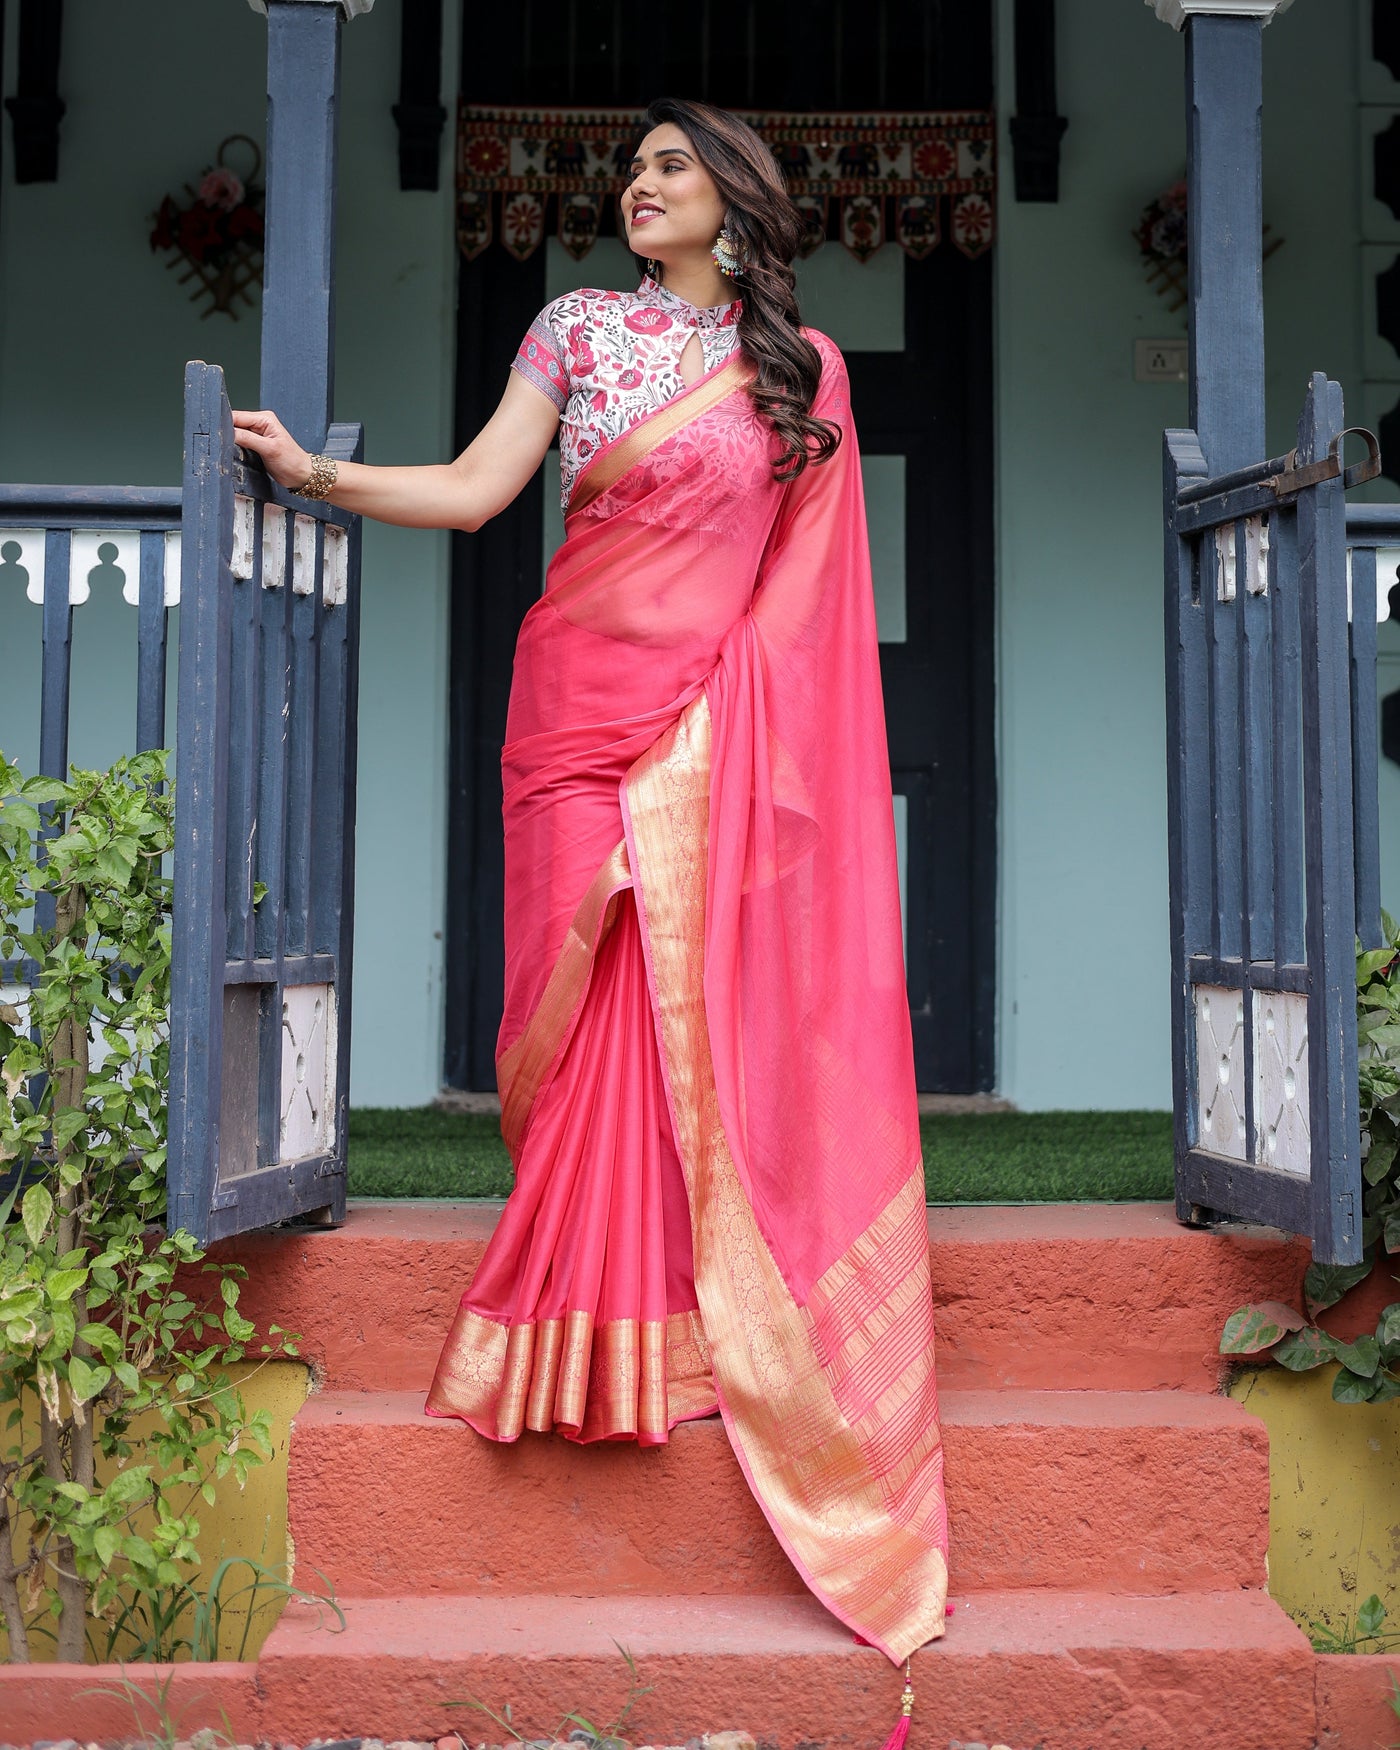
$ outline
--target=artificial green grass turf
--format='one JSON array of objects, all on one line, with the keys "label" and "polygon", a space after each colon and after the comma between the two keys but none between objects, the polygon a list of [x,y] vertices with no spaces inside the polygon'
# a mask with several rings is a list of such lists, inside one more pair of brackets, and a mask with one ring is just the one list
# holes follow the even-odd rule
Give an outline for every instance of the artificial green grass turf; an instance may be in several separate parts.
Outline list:
[{"label": "artificial green grass turf", "polygon": [[[1155,1111],[927,1115],[921,1121],[928,1199],[932,1203],[1164,1200],[1173,1196],[1171,1116]],[[512,1170],[495,1115],[461,1114],[430,1107],[411,1109],[350,1109],[348,1193],[358,1197],[500,1198],[511,1190]]]}]

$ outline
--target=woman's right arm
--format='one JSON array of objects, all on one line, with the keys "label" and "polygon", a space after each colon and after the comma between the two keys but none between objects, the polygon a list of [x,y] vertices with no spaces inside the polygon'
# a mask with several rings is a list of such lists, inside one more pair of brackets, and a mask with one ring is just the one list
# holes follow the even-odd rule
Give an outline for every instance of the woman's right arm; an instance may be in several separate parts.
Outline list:
[{"label": "woman's right arm", "polygon": [[[474,530],[507,506],[538,470],[557,427],[560,415],[552,401],[513,370],[496,411],[471,443],[452,463],[411,466],[385,466],[338,461],[336,482],[327,496],[328,502],[352,512],[400,526]],[[311,454],[295,441],[271,411],[233,410],[234,442],[260,456],[270,476],[283,487],[301,486],[311,473]]]}]

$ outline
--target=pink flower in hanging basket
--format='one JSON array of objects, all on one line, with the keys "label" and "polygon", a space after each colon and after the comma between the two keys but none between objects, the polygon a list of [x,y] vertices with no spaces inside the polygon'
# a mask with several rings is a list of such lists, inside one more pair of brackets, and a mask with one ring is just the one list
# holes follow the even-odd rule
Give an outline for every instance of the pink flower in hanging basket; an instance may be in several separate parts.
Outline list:
[{"label": "pink flower in hanging basket", "polygon": [[207,206],[227,212],[243,202],[245,191],[243,182],[233,171],[221,166],[205,173],[199,185],[198,194],[200,201]]}]

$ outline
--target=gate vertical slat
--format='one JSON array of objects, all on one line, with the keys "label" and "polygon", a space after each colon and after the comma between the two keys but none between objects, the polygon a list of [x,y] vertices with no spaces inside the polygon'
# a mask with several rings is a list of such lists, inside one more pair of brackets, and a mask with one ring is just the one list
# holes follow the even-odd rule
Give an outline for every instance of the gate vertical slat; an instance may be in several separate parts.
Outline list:
[{"label": "gate vertical slat", "polygon": [[[1242,956],[1243,871],[1241,814],[1237,805],[1243,760],[1240,738],[1240,654],[1238,619],[1234,602],[1221,602],[1218,581],[1219,559],[1210,545],[1202,545],[1201,597],[1205,607],[1210,654],[1209,674],[1210,710],[1217,729],[1210,751],[1212,831],[1214,839],[1213,871],[1212,950],[1217,960],[1239,961]],[[1204,575],[1209,560],[1211,575]]]},{"label": "gate vertical slat", "polygon": [[[1340,480],[1324,481],[1299,497],[1297,514],[1304,687],[1303,692],[1304,834],[1307,887],[1306,945],[1312,980],[1309,1005],[1309,1097],[1313,1137],[1312,1236],[1316,1256],[1352,1262],[1359,1254],[1359,1211],[1349,1184],[1359,1173],[1359,1108],[1355,1014],[1355,923],[1348,634],[1345,569],[1345,504]],[[1298,458],[1305,464],[1325,457],[1344,424],[1339,386],[1316,372],[1299,430]]]},{"label": "gate vertical slat", "polygon": [[[334,1137],[343,1149],[348,1119],[350,1076],[349,1042],[353,983],[353,895],[354,891],[360,601],[358,588],[363,524],[355,517],[344,534],[346,590],[344,600],[322,621],[335,627],[334,637],[322,648],[317,727],[319,769],[335,771],[337,759],[344,761],[342,783],[317,785],[315,799],[317,845],[339,849],[338,859],[323,855],[312,865],[310,948],[315,952],[334,952],[337,958],[336,1025],[340,1040],[333,1111]],[[363,430],[357,426],[331,425],[326,452],[351,461],[363,460]],[[332,1219],[344,1219],[346,1181],[343,1175],[333,1180]]]},{"label": "gate vertical slat", "polygon": [[284,952],[295,956],[309,952],[309,920],[314,800],[317,789],[317,640],[321,627],[322,606],[321,567],[324,539],[322,524],[315,525],[306,592],[292,597],[287,757],[287,837]]},{"label": "gate vertical slat", "polygon": [[229,730],[231,744],[247,751],[230,768],[228,798],[228,867],[226,872],[227,952],[229,960],[249,960],[254,954],[254,911],[252,894],[258,824],[255,809],[255,780],[259,739],[259,609],[262,592],[262,541],[264,505],[255,505],[252,545],[252,578],[235,577],[232,586]]},{"label": "gate vertical slat", "polygon": [[1354,869],[1356,931],[1364,948],[1378,948],[1385,940],[1381,922],[1379,790],[1377,714],[1377,549],[1360,545],[1351,553],[1351,609],[1349,638],[1353,804],[1355,844]]},{"label": "gate vertical slat", "polygon": [[136,745],[138,752],[165,746],[167,643],[167,618],[165,600],[166,541],[164,531],[144,529],[140,532],[137,629],[138,675]]},{"label": "gate vertical slat", "polygon": [[1280,585],[1298,576],[1296,512],[1290,507],[1274,516],[1270,556],[1272,640],[1272,673],[1274,954],[1279,965],[1301,965],[1305,962],[1303,861],[1298,853],[1304,836],[1302,790],[1301,711],[1301,665],[1299,607],[1296,589]]},{"label": "gate vertical slat", "polygon": [[[1242,984],[1249,984],[1251,963],[1272,958],[1272,787],[1268,737],[1270,657],[1267,601],[1258,592],[1250,519],[1238,519],[1234,525],[1240,660],[1238,738],[1241,754],[1235,805],[1241,825],[1242,884],[1241,927]],[[1259,1123],[1255,1029],[1246,1025],[1243,1036],[1245,1132],[1245,1158],[1257,1160]],[[1263,518],[1253,521],[1254,543],[1263,542]]]},{"label": "gate vertical slat", "polygon": [[[1189,1013],[1191,1003],[1186,944],[1208,938],[1213,902],[1209,855],[1211,845],[1209,751],[1205,717],[1190,704],[1206,694],[1209,661],[1201,596],[1209,581],[1200,577],[1194,545],[1177,539],[1172,519],[1181,484],[1206,473],[1205,461],[1192,433],[1167,432],[1164,442],[1164,495],[1167,506],[1166,539],[1165,645],[1168,654],[1166,699],[1168,735],[1168,841],[1171,866],[1177,877],[1170,884],[1171,991],[1174,1008],[1172,1043],[1174,1084],[1183,1087],[1191,1076]],[[1174,1101],[1174,1134],[1177,1159],[1182,1159],[1197,1140],[1195,1104]],[[1178,1214],[1185,1220],[1191,1211],[1178,1194]]]},{"label": "gate vertical slat", "polygon": [[254,954],[262,958],[280,958],[282,946],[286,819],[286,772],[289,728],[285,708],[292,570],[293,516],[285,517],[285,542],[282,588],[258,591],[260,685],[256,775],[256,806],[255,873],[267,892],[254,914]]},{"label": "gate vertical slat", "polygon": [[233,448],[232,429],[218,368],[194,361],[187,366],[185,379],[184,506],[182,529],[181,674],[177,700],[176,839],[172,950],[170,1184],[168,1224],[205,1234],[218,1175],[223,1036],[225,930],[209,928],[211,898],[224,896],[225,814],[228,762],[228,692],[230,592],[224,581],[232,539],[233,492],[227,464]]},{"label": "gate vertical slat", "polygon": [[1271,725],[1272,642],[1269,598],[1257,585],[1263,580],[1252,571],[1254,558],[1244,523],[1240,524],[1237,569],[1241,584],[1241,733],[1246,756],[1241,765],[1240,814],[1243,825],[1243,852],[1246,899],[1244,955],[1247,961],[1274,959],[1273,821],[1274,789]]}]

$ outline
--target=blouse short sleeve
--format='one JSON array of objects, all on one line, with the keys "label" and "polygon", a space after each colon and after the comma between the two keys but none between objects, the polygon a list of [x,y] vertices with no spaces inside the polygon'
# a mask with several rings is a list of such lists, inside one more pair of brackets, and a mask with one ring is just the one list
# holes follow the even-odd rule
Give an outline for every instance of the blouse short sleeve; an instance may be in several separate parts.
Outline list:
[{"label": "blouse short sleeve", "polygon": [[556,300],[555,304],[547,305],[532,322],[512,362],[512,368],[552,401],[558,411],[563,412],[570,389],[569,347]]}]

